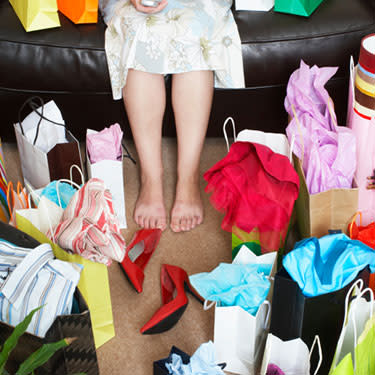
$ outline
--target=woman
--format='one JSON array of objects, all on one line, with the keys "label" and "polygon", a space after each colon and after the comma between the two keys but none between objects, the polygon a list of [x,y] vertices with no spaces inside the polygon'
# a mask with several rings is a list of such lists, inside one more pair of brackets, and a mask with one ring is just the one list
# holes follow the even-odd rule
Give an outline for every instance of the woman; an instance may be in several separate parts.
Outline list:
[{"label": "woman", "polygon": [[123,98],[140,162],[141,187],[134,213],[134,219],[140,227],[165,229],[167,225],[167,216],[163,195],[163,171],[161,150],[162,124],[166,101],[164,74],[172,74],[172,105],[175,117],[178,147],[176,192],[170,220],[170,228],[176,232],[191,230],[203,221],[203,207],[199,190],[199,164],[211,108],[214,87],[244,87],[244,81],[241,46],[237,28],[230,9],[233,0],[163,0],[155,7],[141,5],[141,0],[101,0],[101,7],[108,26],[105,37],[105,45],[114,100]]}]

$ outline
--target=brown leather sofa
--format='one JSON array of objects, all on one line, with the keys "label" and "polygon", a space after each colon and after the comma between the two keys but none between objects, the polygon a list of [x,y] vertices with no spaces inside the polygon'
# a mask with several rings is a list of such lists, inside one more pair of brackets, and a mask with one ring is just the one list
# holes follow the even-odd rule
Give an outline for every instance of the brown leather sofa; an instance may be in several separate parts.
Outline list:
[{"label": "brown leather sofa", "polygon": [[[327,66],[339,66],[339,70],[327,87],[334,100],[340,125],[345,124],[349,59],[352,54],[357,61],[361,37],[375,31],[375,0],[325,0],[309,18],[273,12],[256,12],[234,11],[241,37],[246,81],[246,89],[216,89],[208,132],[208,136],[222,136],[222,124],[227,116],[235,117],[237,129],[250,128],[272,131],[284,131],[288,119],[284,110],[285,89],[290,75],[298,66],[301,58],[310,65]],[[101,19],[94,25],[75,25],[60,14],[61,28],[26,33],[7,0],[0,0],[0,92],[1,126],[0,136],[4,139],[14,139],[13,123],[17,120],[19,107],[29,97],[36,94],[47,100],[54,99],[60,108],[69,129],[79,138],[83,139],[87,127],[99,130],[117,121],[124,127],[126,138],[131,136],[122,102],[112,100],[104,47],[105,25]],[[175,136],[171,106],[168,101],[164,124],[164,135]]]}]

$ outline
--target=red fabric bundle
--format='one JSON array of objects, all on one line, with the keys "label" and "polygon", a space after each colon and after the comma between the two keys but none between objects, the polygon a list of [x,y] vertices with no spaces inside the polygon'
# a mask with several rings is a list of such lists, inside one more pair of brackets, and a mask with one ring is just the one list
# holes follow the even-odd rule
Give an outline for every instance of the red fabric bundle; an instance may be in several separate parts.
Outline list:
[{"label": "red fabric bundle", "polygon": [[203,175],[208,184],[205,191],[212,194],[210,200],[214,207],[225,214],[222,224],[224,230],[231,232],[234,225],[245,232],[250,233],[255,229],[259,231],[262,250],[269,251],[270,242],[275,241],[275,236],[270,240],[270,233],[276,235],[279,243],[285,239],[295,200],[297,199],[299,190],[299,179],[295,170],[286,156],[274,152],[266,146],[260,144],[248,142],[234,142],[227,155]]}]

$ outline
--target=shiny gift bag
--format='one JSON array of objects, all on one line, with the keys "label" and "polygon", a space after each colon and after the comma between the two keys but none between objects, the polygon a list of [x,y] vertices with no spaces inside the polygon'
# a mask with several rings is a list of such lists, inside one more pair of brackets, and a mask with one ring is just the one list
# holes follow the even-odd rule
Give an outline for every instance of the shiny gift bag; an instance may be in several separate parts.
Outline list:
[{"label": "shiny gift bag", "polygon": [[27,32],[58,27],[60,26],[60,22],[57,9],[57,5],[56,0],[9,0],[14,10],[21,22],[24,28]]},{"label": "shiny gift bag", "polygon": [[57,0],[58,10],[62,13],[73,22],[76,24],[97,23],[98,17],[98,10],[99,0]]},{"label": "shiny gift bag", "polygon": [[324,0],[275,0],[275,5],[274,9],[276,12],[287,13],[307,17],[311,15],[322,2]]}]

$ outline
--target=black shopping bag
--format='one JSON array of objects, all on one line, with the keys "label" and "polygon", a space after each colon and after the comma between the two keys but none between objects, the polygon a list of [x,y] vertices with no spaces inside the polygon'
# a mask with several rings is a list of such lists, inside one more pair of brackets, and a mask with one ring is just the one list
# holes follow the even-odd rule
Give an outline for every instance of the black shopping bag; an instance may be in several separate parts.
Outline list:
[{"label": "black shopping bag", "polygon": [[180,356],[181,357],[184,364],[188,364],[190,361],[190,356],[178,348],[174,346],[171,347],[170,353],[168,357],[157,361],[154,361],[153,366],[154,371],[153,374],[156,375],[168,375],[169,373],[168,369],[165,367],[166,363],[171,363],[171,360],[172,354],[176,354]]},{"label": "black shopping bag", "polygon": [[[24,103],[20,110],[19,118],[19,122],[14,125],[15,132],[20,159],[22,172],[25,184],[34,189],[38,189],[46,186],[52,181],[60,179],[73,179],[75,183],[82,184],[81,177],[77,171],[71,171],[72,165],[76,165],[83,171],[83,167],[79,142],[65,126],[60,117],[61,115],[55,103],[49,102],[45,104],[41,98],[37,97],[33,97]],[[58,143],[48,151],[42,149],[37,146],[42,129],[58,129],[57,132],[64,133],[67,142],[62,143]],[[35,125],[35,134],[32,141],[25,135],[25,119],[21,121],[21,113],[28,104],[32,111],[27,117],[28,126]]]},{"label": "black shopping bag", "polygon": [[[75,310],[69,315],[58,316],[46,334],[44,339],[29,333],[22,335],[16,347],[12,352],[6,367],[9,373],[14,374],[20,364],[32,353],[41,347],[44,343],[55,342],[68,337],[74,337],[77,339],[68,346],[57,351],[50,359],[47,363],[40,367],[35,371],[35,375],[70,375],[80,373],[84,373],[87,375],[94,375],[99,374],[97,359],[91,324],[90,312],[84,299],[77,288],[74,295],[74,302]],[[40,245],[38,241],[17,229],[0,221],[0,238],[3,238],[16,245],[22,247],[28,247],[33,248]],[[0,347],[12,332],[14,327],[0,321]]]},{"label": "black shopping bag", "polygon": [[[276,274],[275,278],[271,314],[270,333],[285,341],[297,338],[301,338],[309,348],[311,346],[316,335],[319,336],[322,348],[323,356],[323,360],[320,370],[320,374],[328,374],[333,358],[337,342],[339,338],[344,317],[345,303],[345,298],[348,291],[354,282],[360,278],[364,280],[364,285],[368,286],[370,270],[366,268],[360,272],[355,280],[345,287],[335,292],[329,293],[314,297],[307,297],[303,295],[301,290],[298,285],[290,276],[283,266]],[[313,358],[312,363],[313,369],[318,364],[313,361],[317,358]]]}]

